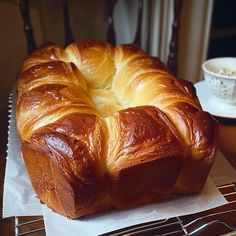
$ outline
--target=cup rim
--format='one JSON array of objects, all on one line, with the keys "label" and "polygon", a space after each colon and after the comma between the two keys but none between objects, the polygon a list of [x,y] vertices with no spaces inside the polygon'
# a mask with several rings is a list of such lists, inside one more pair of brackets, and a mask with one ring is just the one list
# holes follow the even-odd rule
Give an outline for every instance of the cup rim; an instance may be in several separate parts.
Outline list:
[{"label": "cup rim", "polygon": [[219,74],[215,72],[213,72],[207,69],[206,66],[208,64],[214,61],[225,59],[231,59],[235,60],[236,63],[236,57],[218,57],[216,58],[212,58],[205,61],[202,65],[202,70],[207,73],[211,75],[213,75],[219,77],[223,79],[236,79],[236,76],[232,76]]}]

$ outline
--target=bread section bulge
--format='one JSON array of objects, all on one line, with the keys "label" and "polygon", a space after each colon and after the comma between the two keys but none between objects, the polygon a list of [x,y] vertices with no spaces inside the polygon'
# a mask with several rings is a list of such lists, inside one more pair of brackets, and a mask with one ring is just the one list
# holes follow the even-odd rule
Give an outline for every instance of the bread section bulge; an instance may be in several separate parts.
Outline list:
[{"label": "bread section bulge", "polygon": [[135,46],[129,45],[112,46],[106,43],[98,41],[82,41],[72,44],[64,49],[52,44],[39,48],[23,62],[17,81],[17,127],[21,143],[22,154],[34,189],[40,200],[58,213],[71,218],[75,218],[101,212],[114,207],[122,209],[157,201],[171,194],[184,194],[198,192],[202,190],[215,157],[216,147],[216,130],[214,121],[208,113],[202,111],[193,86],[190,82],[176,79],[158,59],[149,56]]}]

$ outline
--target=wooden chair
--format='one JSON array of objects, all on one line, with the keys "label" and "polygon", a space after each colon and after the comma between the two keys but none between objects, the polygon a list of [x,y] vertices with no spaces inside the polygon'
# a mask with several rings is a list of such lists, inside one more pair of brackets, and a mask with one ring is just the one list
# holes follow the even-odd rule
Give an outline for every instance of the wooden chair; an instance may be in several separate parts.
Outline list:
[{"label": "wooden chair", "polygon": [[[174,20],[172,26],[172,33],[171,40],[169,46],[169,51],[167,63],[168,68],[172,71],[173,74],[177,75],[178,59],[179,30],[180,26],[180,21],[181,11],[183,3],[183,0],[173,0],[174,16]],[[29,0],[19,0],[18,3],[24,24],[24,30],[26,38],[27,44],[28,53],[30,53],[37,47],[36,44],[29,13],[30,6],[29,5]],[[113,11],[117,0],[105,0],[105,5],[107,12],[108,17],[107,18],[108,29],[107,32],[106,41],[114,45],[116,44],[116,37],[113,22]],[[64,27],[65,37],[64,41],[65,45],[75,41],[73,36],[69,21],[68,0],[65,0],[63,6]],[[141,33],[142,33],[141,29],[143,17],[143,0],[136,0],[140,2],[139,3],[136,33],[133,42],[129,42],[141,46]]]}]

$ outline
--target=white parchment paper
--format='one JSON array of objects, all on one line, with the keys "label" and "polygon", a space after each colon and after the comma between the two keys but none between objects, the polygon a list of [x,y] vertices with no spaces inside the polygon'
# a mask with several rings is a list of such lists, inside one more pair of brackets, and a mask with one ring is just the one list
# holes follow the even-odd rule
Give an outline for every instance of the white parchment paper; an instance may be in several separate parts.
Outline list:
[{"label": "white parchment paper", "polygon": [[21,154],[20,146],[18,136],[16,132],[15,106],[15,105],[15,89],[9,99],[9,124],[8,143],[8,147],[6,167],[4,183],[3,204],[3,218],[14,216],[21,216],[42,215],[42,208],[40,202],[35,193],[31,185]]},{"label": "white parchment paper", "polygon": [[20,149],[19,142],[16,131],[15,110],[15,93],[13,92],[10,120],[8,148],[6,171],[4,183],[3,210],[3,217],[39,215],[43,214],[45,223],[47,236],[56,235],[86,235],[95,235],[123,227],[143,222],[183,215],[205,210],[225,204],[227,202],[217,189],[215,185],[227,184],[236,181],[236,174],[234,170],[220,152],[210,174],[210,179],[208,180],[204,189],[200,194],[189,196],[181,196],[168,199],[159,203],[123,211],[115,210],[106,212],[95,216],[85,217],[79,220],[70,220],[53,212],[44,205],[40,204],[30,183],[28,175],[26,171]]},{"label": "white parchment paper", "polygon": [[151,204],[137,208],[123,211],[117,210],[110,211],[94,216],[87,217],[77,220],[71,220],[59,215],[55,213],[44,205],[43,208],[43,213],[47,236],[68,236],[66,235],[75,236],[90,236],[97,235],[132,225],[150,221],[169,218],[198,212],[216,207],[228,203],[225,199],[218,191],[214,184],[209,180],[208,180],[202,193],[197,195],[173,197],[159,203]]},{"label": "white parchment paper", "polygon": [[214,164],[210,172],[209,176],[213,183],[217,186],[224,185],[230,183],[232,183],[236,181],[236,172],[235,170],[230,164],[220,151],[218,151]]}]

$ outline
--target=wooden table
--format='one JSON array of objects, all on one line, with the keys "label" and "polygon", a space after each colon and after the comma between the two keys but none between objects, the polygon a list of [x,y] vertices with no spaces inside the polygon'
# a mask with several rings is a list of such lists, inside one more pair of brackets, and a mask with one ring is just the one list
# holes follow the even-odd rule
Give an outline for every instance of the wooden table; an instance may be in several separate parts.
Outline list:
[{"label": "wooden table", "polygon": [[[236,124],[232,123],[230,124],[226,124],[218,123],[219,139],[219,146],[225,156],[235,169],[236,171]],[[15,235],[15,224],[13,216],[13,218],[1,219],[0,224],[0,235],[7,236],[11,236]],[[1,186],[0,193],[0,200],[2,203],[3,183],[5,170],[6,152],[6,141],[2,143],[0,153],[0,188]],[[7,140],[7,112],[6,110],[0,114],[0,117],[2,117],[3,122],[1,122],[1,129],[0,131],[2,140]],[[218,234],[218,233],[222,233],[226,232],[224,226],[217,226],[220,228],[214,228],[214,231],[209,232],[205,232],[197,235],[206,235],[213,236]],[[227,216],[230,220],[233,225],[236,226],[236,213],[232,214],[228,214]],[[202,214],[196,214],[192,216],[187,216],[180,218],[187,222],[195,218]],[[46,234],[43,232],[39,232],[37,233],[31,235],[33,236],[41,236]],[[217,211],[227,210],[229,208],[226,206],[222,206]],[[23,221],[31,219],[33,217],[23,217]],[[36,223],[36,226],[41,227],[42,223]],[[213,211],[208,211],[203,214],[208,214]],[[236,205],[232,205],[231,207],[236,209]],[[2,207],[0,207],[0,213],[2,213]],[[31,226],[26,226],[28,230]],[[35,217],[32,219],[36,219],[39,217]],[[146,234],[149,235],[151,234]]]},{"label": "wooden table", "polygon": [[218,125],[218,137],[219,135],[218,144],[219,148],[222,152],[224,155],[235,169],[236,171],[236,121],[228,122],[221,121]]}]

